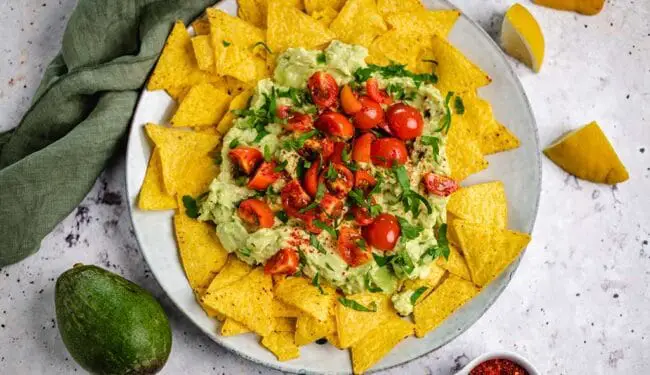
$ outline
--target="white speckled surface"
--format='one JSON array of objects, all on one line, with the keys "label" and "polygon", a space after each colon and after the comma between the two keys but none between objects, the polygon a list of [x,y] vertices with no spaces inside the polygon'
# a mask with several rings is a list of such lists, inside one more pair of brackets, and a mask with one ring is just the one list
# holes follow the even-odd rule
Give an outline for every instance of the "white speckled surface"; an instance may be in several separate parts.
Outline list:
[{"label": "white speckled surface", "polygon": [[[546,145],[564,131],[595,119],[599,121],[630,171],[631,180],[615,188],[575,180],[544,159],[542,201],[533,241],[510,285],[490,310],[475,325],[444,348],[386,374],[451,374],[481,352],[500,349],[513,350],[529,358],[545,374],[650,374],[650,288],[650,215],[650,92],[650,0],[609,0],[604,12],[594,18],[529,6],[544,30],[547,42],[547,61],[538,76],[513,61],[537,116],[542,145]],[[43,241],[41,251],[21,263],[0,269],[0,374],[61,374],[82,371],[67,354],[54,325],[53,292],[55,277],[76,262],[100,264],[135,281],[161,298],[174,327],[174,347],[163,374],[213,374],[268,373],[273,372],[230,354],[204,336],[169,303],[151,277],[136,245],[125,204],[124,162],[119,156],[78,208]],[[33,1],[0,0],[0,114],[0,131],[14,127],[27,107],[46,64],[56,54],[67,18],[76,2],[72,0],[51,0]],[[457,5],[494,35],[510,0],[458,0]]]}]

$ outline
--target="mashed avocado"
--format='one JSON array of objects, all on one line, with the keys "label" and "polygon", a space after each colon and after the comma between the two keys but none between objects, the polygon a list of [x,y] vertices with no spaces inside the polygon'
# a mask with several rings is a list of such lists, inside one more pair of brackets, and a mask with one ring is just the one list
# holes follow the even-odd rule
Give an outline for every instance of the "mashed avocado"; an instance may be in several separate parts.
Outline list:
[{"label": "mashed avocado", "polygon": [[[439,91],[425,79],[398,66],[391,70],[365,64],[367,49],[334,41],[323,51],[311,51],[300,48],[289,49],[279,57],[273,78],[260,81],[247,109],[238,112],[232,128],[224,137],[220,154],[221,172],[211,184],[208,193],[200,201],[200,220],[215,222],[217,235],[225,249],[249,264],[264,264],[280,249],[291,248],[300,254],[300,272],[310,278],[330,283],[348,294],[368,291],[392,294],[399,290],[402,280],[423,278],[436,255],[436,230],[445,223],[447,198],[427,194],[421,182],[425,173],[450,175],[445,153],[446,137],[440,129],[448,110]],[[305,172],[314,162],[302,152],[309,134],[284,130],[288,120],[279,116],[278,108],[289,107],[292,114],[316,115],[318,110],[307,88],[307,80],[316,72],[325,72],[331,75],[339,86],[349,84],[359,88],[371,76],[393,99],[414,106],[424,115],[423,135],[408,143],[410,160],[403,166],[390,168],[377,167],[369,163],[359,163],[349,168],[364,170],[379,180],[372,194],[377,210],[397,216],[402,227],[402,236],[391,252],[368,248],[372,254],[362,265],[350,266],[339,253],[339,229],[356,225],[349,211],[351,203],[347,201],[340,218],[334,219],[318,234],[306,229],[304,221],[283,211],[281,192],[290,180],[302,181]],[[234,147],[253,147],[263,153],[265,160],[274,162],[275,170],[284,175],[262,192],[247,187],[248,176],[243,176],[228,155]],[[238,216],[239,203],[250,198],[262,200],[276,213],[273,226],[266,228],[252,228]],[[410,301],[412,290],[393,294],[393,302],[400,313],[407,315],[413,310]],[[414,200],[416,208],[403,204],[406,193],[425,201]]]}]

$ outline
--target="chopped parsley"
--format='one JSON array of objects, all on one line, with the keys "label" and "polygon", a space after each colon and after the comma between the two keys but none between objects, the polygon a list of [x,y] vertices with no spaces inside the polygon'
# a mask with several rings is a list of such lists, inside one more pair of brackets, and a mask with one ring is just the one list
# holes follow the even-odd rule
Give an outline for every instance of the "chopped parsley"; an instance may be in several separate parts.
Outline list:
[{"label": "chopped parsley", "polygon": [[188,195],[186,195],[182,197],[182,201],[185,207],[185,212],[187,216],[194,219],[198,217],[199,215],[199,211],[197,203],[195,199]]},{"label": "chopped parsley", "polygon": [[268,53],[273,54],[273,52],[268,46],[265,42],[261,41],[259,41],[253,45],[253,49],[257,47],[258,46],[262,46]]},{"label": "chopped parsley", "polygon": [[299,212],[302,213],[308,211],[317,207],[322,199],[325,193],[326,189],[325,185],[323,183],[319,183],[317,187],[317,191],[313,202],[312,202],[308,205],[302,208]]},{"label": "chopped parsley", "polygon": [[214,163],[217,165],[221,165],[223,161],[223,159],[221,153],[217,153],[214,158]]},{"label": "chopped parsley", "polygon": [[332,227],[325,223],[319,220],[314,220],[313,224],[318,228],[322,229],[329,233],[330,235],[336,239],[338,236],[336,230]]},{"label": "chopped parsley", "polygon": [[430,146],[432,147],[433,153],[433,154],[437,160],[438,157],[440,152],[440,139],[436,137],[423,135],[422,137],[421,135],[420,141],[423,145]]},{"label": "chopped parsley", "polygon": [[302,106],[307,104],[311,104],[311,96],[306,89],[290,88],[285,90],[277,90],[278,97],[285,98],[290,98],[296,106]]},{"label": "chopped parsley", "polygon": [[417,238],[424,229],[420,226],[412,225],[405,219],[403,217],[397,216],[398,221],[400,226],[401,236],[406,240],[411,240]]},{"label": "chopped parsley", "polygon": [[411,100],[415,99],[416,93],[412,91],[407,92],[407,90],[401,85],[390,83],[386,88],[386,90],[394,99],[403,101],[406,100]]},{"label": "chopped parsley", "polygon": [[229,148],[232,149],[237,147],[240,143],[239,139],[238,138],[234,138],[229,144]]},{"label": "chopped parsley", "polygon": [[411,304],[414,305],[423,293],[427,290],[428,290],[428,287],[424,286],[422,286],[414,291],[411,296],[410,299]]},{"label": "chopped parsley", "polygon": [[338,300],[342,305],[348,308],[350,308],[357,311],[366,312],[376,312],[377,310],[377,306],[375,302],[374,301],[369,305],[367,307],[353,300],[345,298],[346,297],[339,297]]},{"label": "chopped parsley", "polygon": [[284,171],[286,167],[288,164],[288,162],[286,160],[278,164],[277,165],[274,169],[274,172],[280,172]]},{"label": "chopped parsley", "polygon": [[297,164],[296,173],[299,178],[302,179],[307,170],[311,167],[311,162],[301,158],[298,162]]},{"label": "chopped parsley", "polygon": [[319,241],[316,235],[310,233],[310,246],[314,247],[318,252],[322,254],[326,254],[326,250],[325,249]]},{"label": "chopped parsley", "polygon": [[395,256],[396,255],[391,255],[383,256],[373,253],[373,257],[375,261],[379,267],[382,267],[390,263]]},{"label": "chopped parsley", "polygon": [[447,224],[441,224],[438,230],[437,238],[438,242],[436,246],[428,248],[424,255],[429,255],[432,259],[436,259],[442,256],[448,261],[450,253],[449,242],[447,236]]},{"label": "chopped parsley", "polygon": [[321,54],[318,54],[316,59],[319,64],[325,64],[327,63],[327,59],[325,54],[323,53],[319,53]]},{"label": "chopped parsley", "polygon": [[431,73],[416,74],[411,72],[406,69],[406,65],[392,63],[387,66],[381,66],[370,64],[365,68],[358,69],[354,74],[355,80],[360,83],[368,80],[375,72],[385,78],[398,77],[407,77],[412,79],[417,87],[419,87],[424,83],[437,84],[438,78],[435,74]]},{"label": "chopped parsley", "polygon": [[370,275],[370,273],[366,273],[364,277],[364,280],[365,288],[372,293],[376,293],[383,292],[383,289],[376,284],[372,279]]},{"label": "chopped parsley", "polygon": [[243,247],[245,248],[239,249],[239,253],[246,257],[250,257],[251,253],[252,253],[251,249],[247,247]]},{"label": "chopped parsley", "polygon": [[348,196],[350,197],[354,204],[362,208],[366,208],[371,217],[375,217],[381,213],[381,206],[377,204],[371,204],[369,200],[365,198],[362,190],[358,189],[354,189],[350,191]]},{"label": "chopped parsley", "polygon": [[322,295],[326,295],[326,294],[320,284],[320,282],[319,273],[317,272],[312,279],[312,285],[317,287]]},{"label": "chopped parsley", "polygon": [[314,130],[307,132],[296,137],[290,138],[286,140],[282,143],[282,148],[290,151],[293,150],[297,150],[303,147],[305,142],[312,137],[317,135],[319,133],[318,130]]},{"label": "chopped parsley", "polygon": [[453,92],[449,92],[446,97],[444,103],[445,108],[446,112],[441,122],[442,122],[441,126],[437,129],[434,131],[438,132],[442,132],[447,133],[451,127],[452,117],[451,111],[449,107],[449,103],[454,94]]},{"label": "chopped parsley", "polygon": [[222,44],[224,47],[228,47],[232,44],[231,43],[225,40],[224,41],[223,39]]},{"label": "chopped parsley", "polygon": [[275,215],[278,219],[284,223],[286,223],[288,220],[289,219],[288,216],[285,211],[279,211],[275,213]]},{"label": "chopped parsley", "polygon": [[270,148],[268,145],[264,145],[263,153],[264,159],[265,161],[270,162],[272,158],[272,154],[271,153]]},{"label": "chopped parsley", "polygon": [[402,190],[399,200],[403,203],[404,210],[413,214],[413,217],[417,217],[420,212],[420,204],[424,204],[429,215],[433,212],[431,205],[427,199],[415,191],[410,188],[410,181],[406,169],[403,165],[393,165],[392,170]]},{"label": "chopped parsley", "polygon": [[455,113],[461,115],[463,115],[465,112],[465,108],[464,103],[461,97],[460,96],[456,96],[454,99],[454,105]]},{"label": "chopped parsley", "polygon": [[399,250],[395,255],[391,262],[394,267],[398,267],[403,270],[406,275],[410,274],[416,268],[408,252],[404,250]]},{"label": "chopped parsley", "polygon": [[325,175],[325,177],[329,182],[338,178],[338,173],[336,169],[334,167],[333,163],[330,163]]}]

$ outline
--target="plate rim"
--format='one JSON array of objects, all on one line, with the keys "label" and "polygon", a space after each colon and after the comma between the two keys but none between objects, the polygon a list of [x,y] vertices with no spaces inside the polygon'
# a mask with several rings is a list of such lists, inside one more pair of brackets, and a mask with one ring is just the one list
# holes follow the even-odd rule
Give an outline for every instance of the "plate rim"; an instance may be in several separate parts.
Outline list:
[{"label": "plate rim", "polygon": [[[530,223],[525,231],[529,234],[533,232],[538,216],[541,197],[542,173],[542,167],[538,125],[530,101],[518,76],[503,51],[497,43],[487,32],[483,27],[448,0],[436,0],[450,10],[458,10],[461,18],[466,21],[483,36],[497,53],[507,69],[507,74],[514,78],[516,91],[522,96],[526,104],[525,109],[533,129],[535,152],[538,156],[536,168],[539,178],[535,187],[536,193],[533,210],[534,214]],[[307,370],[297,370],[282,366],[280,361],[270,362],[265,362],[250,355],[231,344],[225,339],[217,335],[214,336],[198,322],[182,307],[180,302],[170,294],[160,281],[157,272],[153,268],[149,267],[154,278],[167,297],[182,314],[196,327],[216,343],[228,351],[259,365],[288,373],[299,374],[336,374],[349,372],[319,372]],[[527,246],[513,263],[515,267],[498,289],[493,298],[481,308],[481,312],[475,320],[464,327],[439,345],[421,354],[413,356],[408,356],[396,363],[391,365],[380,367],[375,366],[366,372],[370,374],[393,369],[424,357],[441,348],[457,338],[475,324],[493,305],[510,283],[528,247]],[[132,150],[130,146],[135,140],[133,128],[135,124],[135,115],[143,104],[142,95],[146,88],[146,84],[140,92],[130,125],[126,151],[126,158],[124,178],[125,188],[128,200],[132,195],[129,186],[129,161]],[[136,228],[133,212],[136,208],[132,201],[127,206],[136,241],[139,248],[143,248],[138,230]],[[148,267],[150,262],[146,251],[140,251]],[[219,2],[213,6],[219,8]]]}]

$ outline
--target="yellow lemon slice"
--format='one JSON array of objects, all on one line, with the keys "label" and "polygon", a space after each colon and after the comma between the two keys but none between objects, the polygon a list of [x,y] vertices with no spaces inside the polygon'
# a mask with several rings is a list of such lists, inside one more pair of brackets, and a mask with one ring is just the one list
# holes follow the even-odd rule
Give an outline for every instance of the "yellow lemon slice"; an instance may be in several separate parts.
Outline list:
[{"label": "yellow lemon slice", "polygon": [[579,178],[598,183],[603,183],[611,185],[625,181],[629,178],[628,172],[602,130],[596,122],[592,122],[564,136],[544,150],[545,155],[565,171]]},{"label": "yellow lemon slice", "polygon": [[547,7],[560,10],[565,10],[574,11],[586,15],[596,15],[602,10],[604,6],[605,0],[534,0],[534,3]]},{"label": "yellow lemon slice", "polygon": [[501,30],[501,44],[506,53],[527,65],[536,72],[540,71],[544,57],[545,49],[545,44],[543,35],[540,26],[530,12],[520,4],[517,3],[510,7],[505,16]]}]

